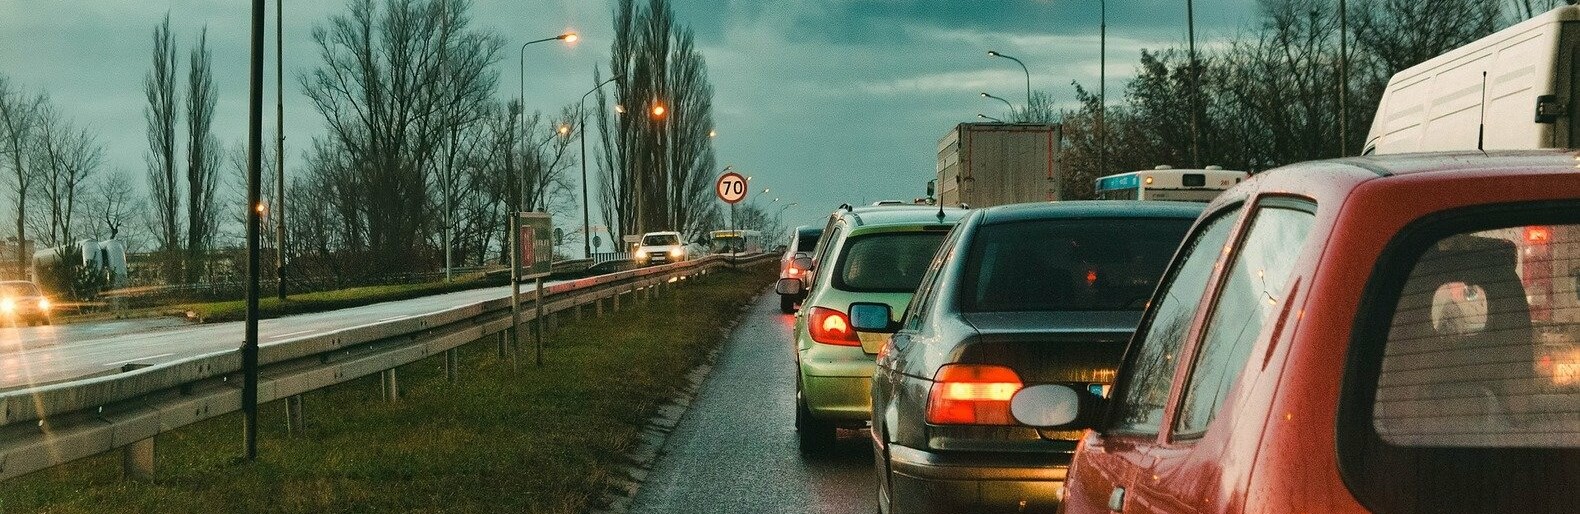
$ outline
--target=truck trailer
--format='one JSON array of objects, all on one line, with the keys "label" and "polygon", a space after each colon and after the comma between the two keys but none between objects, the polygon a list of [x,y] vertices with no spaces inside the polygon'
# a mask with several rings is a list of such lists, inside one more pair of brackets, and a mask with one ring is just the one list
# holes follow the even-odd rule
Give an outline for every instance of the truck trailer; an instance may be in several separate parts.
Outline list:
[{"label": "truck trailer", "polygon": [[950,206],[966,205],[979,207],[1028,202],[1061,200],[1061,162],[1059,150],[1062,144],[1062,126],[1055,124],[988,123],[962,123],[950,129],[939,141],[936,191],[939,203]]}]

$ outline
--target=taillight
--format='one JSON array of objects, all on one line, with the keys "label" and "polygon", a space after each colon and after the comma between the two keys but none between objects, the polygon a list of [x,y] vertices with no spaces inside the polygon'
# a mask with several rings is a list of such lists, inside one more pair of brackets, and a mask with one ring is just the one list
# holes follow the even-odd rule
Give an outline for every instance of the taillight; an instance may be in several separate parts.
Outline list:
[{"label": "taillight", "polygon": [[809,310],[809,330],[811,338],[816,342],[825,344],[847,346],[860,346],[861,343],[857,335],[850,325],[848,317],[843,312],[821,307],[814,307]]},{"label": "taillight", "polygon": [[1023,385],[1017,374],[1011,369],[1003,366],[970,364],[952,364],[943,366],[936,375],[930,393],[926,417],[928,423],[942,425],[1016,425],[1011,413],[1010,400]]}]

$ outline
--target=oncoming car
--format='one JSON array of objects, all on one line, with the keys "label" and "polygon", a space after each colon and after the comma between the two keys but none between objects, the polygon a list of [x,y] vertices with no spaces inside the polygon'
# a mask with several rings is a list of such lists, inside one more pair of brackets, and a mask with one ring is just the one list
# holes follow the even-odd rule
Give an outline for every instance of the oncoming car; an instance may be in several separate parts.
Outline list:
[{"label": "oncoming car", "polygon": [[1545,151],[1398,155],[1305,163],[1263,172],[1223,194],[1208,207],[1173,259],[1130,343],[1109,397],[1059,384],[1026,387],[1011,399],[1012,415],[1023,424],[1054,430],[1086,429],[1072,460],[1063,492],[1063,512],[1074,514],[1121,512],[1382,512],[1574,512],[1580,498],[1580,407],[1580,296],[1573,280],[1580,265],[1580,180],[1574,153]]},{"label": "oncoming car", "polygon": [[875,334],[857,334],[850,325],[848,311],[853,302],[881,303],[898,312],[905,308],[946,234],[967,211],[963,209],[922,206],[874,206],[842,209],[832,214],[812,259],[796,259],[811,270],[807,280],[783,279],[777,288],[780,294],[796,294],[803,284],[807,295],[796,317],[794,340],[798,370],[796,384],[796,422],[801,450],[813,453],[827,450],[836,442],[836,428],[865,426],[870,417],[870,394],[874,357],[886,336]]},{"label": "oncoming car", "polygon": [[640,245],[634,253],[633,258],[638,265],[649,265],[678,262],[686,260],[686,247],[679,232],[651,232],[643,235]]},{"label": "oncoming car", "polygon": [[27,281],[0,281],[0,317],[10,324],[25,325],[40,324],[47,325],[51,323],[50,314],[52,307],[50,301],[35,283]]}]

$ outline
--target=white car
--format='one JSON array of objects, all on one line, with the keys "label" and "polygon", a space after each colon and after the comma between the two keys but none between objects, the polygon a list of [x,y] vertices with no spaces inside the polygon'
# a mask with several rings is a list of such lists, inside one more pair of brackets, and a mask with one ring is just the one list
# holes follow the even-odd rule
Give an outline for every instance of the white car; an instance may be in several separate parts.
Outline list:
[{"label": "white car", "polygon": [[644,234],[638,247],[633,256],[633,260],[640,266],[672,263],[687,260],[687,250],[680,233],[669,231],[667,232],[652,232]]}]

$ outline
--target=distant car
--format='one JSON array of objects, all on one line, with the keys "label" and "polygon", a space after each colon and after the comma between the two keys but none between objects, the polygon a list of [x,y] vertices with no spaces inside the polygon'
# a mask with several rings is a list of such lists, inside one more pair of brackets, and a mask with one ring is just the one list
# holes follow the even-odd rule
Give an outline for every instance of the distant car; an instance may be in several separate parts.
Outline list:
[{"label": "distant car", "polygon": [[[785,246],[780,263],[780,278],[803,278],[809,270],[796,266],[795,259],[810,257],[822,233],[822,228],[811,226],[801,226],[791,229],[789,236],[789,244]],[[795,312],[796,305],[806,296],[804,290],[797,294],[780,294],[780,310],[787,314]]]},{"label": "distant car", "polygon": [[865,427],[871,412],[870,392],[874,357],[885,338],[876,334],[858,335],[850,326],[847,310],[855,302],[882,303],[897,311],[905,308],[949,230],[966,214],[965,210],[918,206],[881,206],[838,210],[830,216],[811,259],[799,258],[797,266],[811,271],[804,279],[782,278],[776,288],[781,295],[806,293],[793,333],[798,371],[796,385],[796,423],[800,448],[809,454],[829,450],[836,443],[837,427]]},{"label": "distant car", "polygon": [[652,232],[644,234],[638,247],[632,257],[641,266],[686,261],[688,252],[680,232]]},{"label": "distant car", "polygon": [[854,303],[849,312],[856,332],[894,333],[878,355],[872,390],[872,434],[880,513],[1053,512],[1057,505],[1055,494],[1080,431],[1042,432],[1015,424],[1008,409],[1012,393],[1021,386],[1054,383],[1101,391],[1110,386],[1113,373],[1160,275],[1203,206],[1180,202],[1074,201],[1014,204],[980,210],[961,221],[933,264],[909,307],[897,322],[886,304]]},{"label": "distant car", "polygon": [[1064,486],[1062,511],[1072,514],[1123,512],[1382,512],[1574,512],[1580,501],[1580,299],[1573,279],[1580,264],[1580,181],[1573,151],[1394,155],[1299,164],[1259,173],[1212,202],[1168,267],[1127,350],[1108,398],[1064,383],[1026,387],[1010,401],[1014,418],[1047,434],[1084,429]]},{"label": "distant car", "polygon": [[50,313],[52,308],[51,302],[37,285],[28,281],[0,281],[0,318],[13,325],[29,325],[36,324],[49,325],[51,321]]}]

